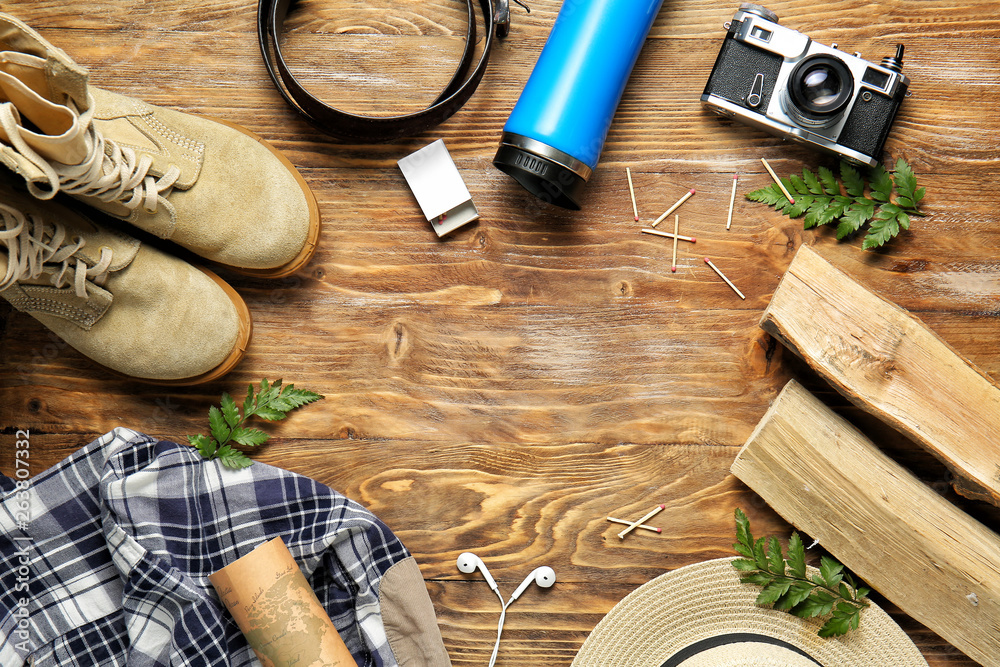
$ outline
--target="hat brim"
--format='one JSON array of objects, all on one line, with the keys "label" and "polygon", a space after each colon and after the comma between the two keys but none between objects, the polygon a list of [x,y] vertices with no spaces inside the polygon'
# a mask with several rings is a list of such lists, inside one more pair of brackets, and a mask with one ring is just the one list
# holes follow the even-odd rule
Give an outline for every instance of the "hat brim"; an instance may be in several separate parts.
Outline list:
[{"label": "hat brim", "polygon": [[824,619],[801,619],[786,612],[774,610],[754,603],[760,588],[740,582],[740,574],[732,565],[732,557],[694,564],[662,575],[631,592],[599,622],[579,651],[571,667],[757,667],[871,667],[878,664],[899,667],[928,667],[916,646],[883,609],[873,604],[862,611],[859,628],[842,637],[822,638],[817,635]]}]

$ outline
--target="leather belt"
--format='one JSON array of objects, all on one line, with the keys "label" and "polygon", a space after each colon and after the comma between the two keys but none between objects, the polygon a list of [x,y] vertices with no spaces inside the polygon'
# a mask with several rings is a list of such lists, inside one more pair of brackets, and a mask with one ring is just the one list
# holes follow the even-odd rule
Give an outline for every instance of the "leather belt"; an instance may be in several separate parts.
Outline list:
[{"label": "leather belt", "polygon": [[508,0],[479,0],[485,21],[486,38],[482,55],[470,74],[476,43],[476,22],[473,0],[466,0],[468,7],[468,27],[465,49],[455,74],[445,89],[429,107],[414,113],[395,116],[367,116],[354,114],[339,110],[321,101],[304,88],[291,73],[281,52],[281,35],[288,10],[297,0],[258,0],[258,39],[263,58],[272,81],[289,105],[321,131],[341,140],[370,143],[387,142],[401,137],[413,135],[431,128],[449,118],[472,96],[485,72],[494,37],[504,38],[509,33],[510,17]]}]

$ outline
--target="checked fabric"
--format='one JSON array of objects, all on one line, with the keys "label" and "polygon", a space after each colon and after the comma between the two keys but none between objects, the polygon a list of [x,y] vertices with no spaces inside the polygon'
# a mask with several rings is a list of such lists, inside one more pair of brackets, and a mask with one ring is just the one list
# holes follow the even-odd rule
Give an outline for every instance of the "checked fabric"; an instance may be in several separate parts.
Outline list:
[{"label": "checked fabric", "polygon": [[[281,536],[317,594],[359,666],[449,665],[427,591],[415,562],[392,532],[365,508],[309,478],[259,463],[238,472],[201,459],[194,449],[118,427],[19,488],[14,479],[0,477],[0,666],[66,667],[147,666],[237,667],[260,664],[206,577],[274,537]],[[27,517],[19,502],[29,499]]]}]

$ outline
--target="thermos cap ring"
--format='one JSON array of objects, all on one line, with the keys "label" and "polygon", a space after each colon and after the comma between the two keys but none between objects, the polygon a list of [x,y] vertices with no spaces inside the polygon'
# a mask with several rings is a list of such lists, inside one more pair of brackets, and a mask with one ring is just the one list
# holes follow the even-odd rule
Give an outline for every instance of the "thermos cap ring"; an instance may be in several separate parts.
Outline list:
[{"label": "thermos cap ring", "polygon": [[593,171],[588,165],[566,153],[534,139],[513,133],[504,132],[492,164],[512,177],[530,192],[544,201],[566,208],[579,210],[584,186]]}]

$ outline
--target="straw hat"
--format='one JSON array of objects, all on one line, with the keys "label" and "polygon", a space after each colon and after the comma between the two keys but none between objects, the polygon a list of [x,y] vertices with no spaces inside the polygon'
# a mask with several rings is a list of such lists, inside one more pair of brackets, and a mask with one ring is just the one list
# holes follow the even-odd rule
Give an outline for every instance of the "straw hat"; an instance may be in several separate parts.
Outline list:
[{"label": "straw hat", "polygon": [[816,635],[824,619],[805,619],[754,604],[760,588],[739,582],[740,575],[726,558],[691,565],[662,575],[633,591],[610,611],[591,633],[572,663],[572,667],[870,667],[928,667],[926,662],[910,639],[883,610],[873,604],[862,612],[859,628],[842,637],[824,639]]}]

